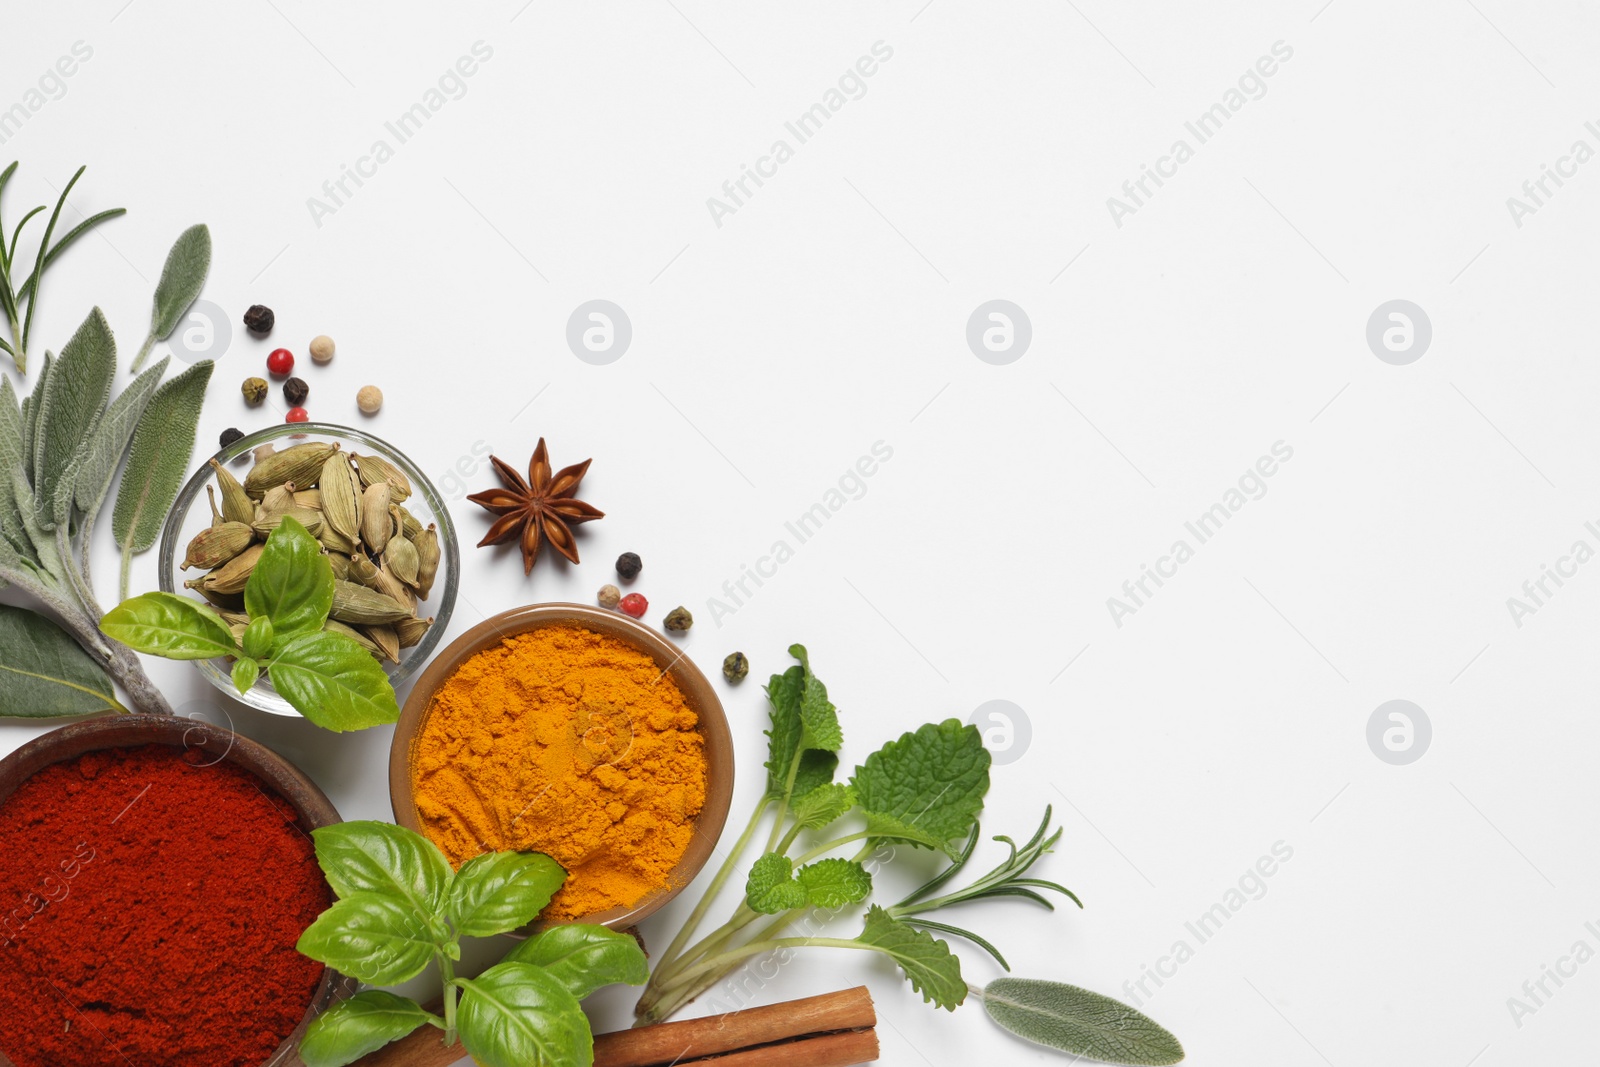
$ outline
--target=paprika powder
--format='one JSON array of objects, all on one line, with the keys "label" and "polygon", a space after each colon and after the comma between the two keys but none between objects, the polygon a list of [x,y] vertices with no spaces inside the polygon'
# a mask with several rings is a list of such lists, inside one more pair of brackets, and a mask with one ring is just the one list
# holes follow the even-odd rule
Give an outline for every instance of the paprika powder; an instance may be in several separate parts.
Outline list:
[{"label": "paprika powder", "polygon": [[42,768],[0,805],[0,1048],[19,1067],[168,1067],[252,1067],[265,1061],[300,1023],[325,969],[294,950],[299,935],[332,900],[307,836],[295,825],[295,810],[248,771],[203,752],[153,744],[95,751]]}]

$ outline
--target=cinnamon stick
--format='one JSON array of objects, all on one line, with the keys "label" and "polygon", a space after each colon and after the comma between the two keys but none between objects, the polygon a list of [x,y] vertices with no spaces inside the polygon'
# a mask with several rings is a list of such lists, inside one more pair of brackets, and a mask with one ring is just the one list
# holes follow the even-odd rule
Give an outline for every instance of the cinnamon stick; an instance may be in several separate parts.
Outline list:
[{"label": "cinnamon stick", "polygon": [[[666,1023],[600,1035],[595,1038],[595,1067],[689,1067],[703,1060],[721,1067],[851,1067],[877,1059],[876,1015],[867,988],[858,988],[698,1019]],[[461,1045],[444,1046],[438,1028],[427,1026],[356,1061],[355,1067],[448,1067],[467,1056]]]}]

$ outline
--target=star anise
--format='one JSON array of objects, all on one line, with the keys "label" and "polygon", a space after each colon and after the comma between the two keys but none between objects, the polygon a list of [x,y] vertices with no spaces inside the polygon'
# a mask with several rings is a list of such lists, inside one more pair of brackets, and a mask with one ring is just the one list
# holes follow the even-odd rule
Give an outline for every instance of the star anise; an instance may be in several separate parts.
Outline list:
[{"label": "star anise", "polygon": [[545,440],[541,438],[530,462],[526,481],[512,466],[493,456],[491,461],[504,487],[470,495],[468,499],[497,516],[483,539],[478,543],[480,547],[516,540],[520,547],[526,574],[530,573],[543,542],[547,539],[554,549],[573,563],[580,562],[571,526],[603,517],[603,512],[573,497],[592,460],[567,467],[553,474],[548,458]]}]

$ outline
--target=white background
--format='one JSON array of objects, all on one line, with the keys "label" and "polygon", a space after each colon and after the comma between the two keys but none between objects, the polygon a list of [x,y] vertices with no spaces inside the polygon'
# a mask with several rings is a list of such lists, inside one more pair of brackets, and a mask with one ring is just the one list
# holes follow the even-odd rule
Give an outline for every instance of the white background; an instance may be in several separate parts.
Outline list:
[{"label": "white background", "polygon": [[[34,347],[59,347],[93,302],[105,308],[126,354],[137,348],[165,251],[184,225],[209,222],[217,253],[206,295],[236,320],[211,386],[201,441],[278,418],[243,408],[236,387],[280,343],[301,356],[314,418],[353,422],[355,389],[376,382],[388,401],[371,426],[451,489],[467,556],[454,632],[515,604],[592,597],[621,550],[642,554],[652,622],[681,602],[700,617],[686,644],[708,674],[735,647],[751,656],[752,680],[725,698],[742,759],[734,819],[758,793],[764,680],[802,640],[845,716],[849,764],[900,731],[1005,698],[1031,720],[1032,746],[995,774],[984,829],[1023,835],[1052,803],[1067,835],[1043,872],[1077,889],[1088,908],[1048,915],[1015,901],[962,916],[1007,951],[1016,973],[1120,991],[1184,939],[1196,952],[1145,1006],[1183,1039],[1194,1064],[1526,1064],[1585,1052],[1600,991],[1600,962],[1586,965],[1518,1027],[1506,1003],[1598,921],[1593,633],[1600,614],[1600,564],[1590,564],[1518,628],[1505,603],[1598,520],[1592,255],[1600,164],[1590,164],[1517,227],[1505,202],[1600,119],[1594,12],[1576,3],[1305,1],[1187,5],[899,3],[757,6],[678,0],[626,4],[320,5],[293,0],[26,6],[8,14],[0,107],[10,107],[78,40],[94,54],[0,149],[23,163],[6,196],[12,220],[87,162],[74,209],[130,208],[52,269]],[[486,520],[460,497],[491,482],[474,448],[523,463],[542,434],[557,465],[595,458],[582,495],[608,514],[580,534],[581,567],[543,559],[529,580],[509,554],[471,548]],[[867,981],[879,1003],[886,1063],[1063,1062],[1009,1040],[971,1003],[951,1016],[924,1006],[886,965],[828,952],[790,965],[759,996],[769,1002]],[[178,703],[263,740],[310,772],[349,818],[387,817],[388,729],[346,738],[221,701],[185,666],[154,662],[150,672]],[[1115,625],[1105,603],[1280,440],[1294,458],[1136,614]],[[880,439],[894,451],[864,490],[718,628],[707,605]],[[1119,228],[1105,201],[1160,156],[1278,40],[1294,53],[1209,143]],[[881,40],[894,56],[720,228],[706,205]],[[307,206],[480,40],[493,57],[320,226]],[[618,363],[588,366],[565,345],[567,316],[595,297],[625,307],[635,338]],[[1372,310],[1397,297],[1426,309],[1434,341],[1411,366],[1381,363],[1364,339]],[[1017,362],[993,367],[967,349],[967,316],[994,297],[1026,309],[1034,341]],[[1420,762],[1392,767],[1367,747],[1368,716],[1395,697],[1426,709],[1434,741]],[[1204,946],[1185,930],[1281,840],[1294,854]],[[256,301],[278,312],[271,344],[246,338],[235,317]],[[304,345],[317,332],[337,338],[334,364],[311,369]],[[627,996],[596,997],[597,1029],[623,1024]],[[974,983],[997,973],[979,952],[959,946]],[[154,553],[137,562],[135,588],[155,586]],[[676,926],[667,913],[645,929],[659,946]],[[8,724],[0,749],[41,732]],[[100,545],[102,600],[115,568]]]}]

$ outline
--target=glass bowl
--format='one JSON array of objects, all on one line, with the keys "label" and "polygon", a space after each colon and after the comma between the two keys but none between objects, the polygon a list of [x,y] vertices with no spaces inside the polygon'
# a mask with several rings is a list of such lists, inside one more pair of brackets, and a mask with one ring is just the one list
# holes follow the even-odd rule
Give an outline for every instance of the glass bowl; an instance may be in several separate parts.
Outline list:
[{"label": "glass bowl", "polygon": [[[435,524],[441,553],[438,573],[428,599],[419,603],[418,614],[435,620],[417,644],[400,650],[400,663],[384,663],[392,684],[397,688],[426,663],[446,630],[457,597],[460,567],[459,545],[450,515],[438,490],[412,461],[387,442],[359,429],[327,423],[307,422],[283,424],[253,433],[214,453],[213,457],[242,482],[248,465],[232,466],[233,461],[268,443],[281,447],[312,441],[338,442],[344,451],[375,455],[391,463],[409,479],[413,492],[403,505],[424,525]],[[175,573],[190,540],[212,522],[205,486],[214,483],[214,472],[207,461],[183,486],[164,527],[159,548],[159,586],[162,591],[189,595]],[[299,714],[271,685],[264,671],[252,688],[241,694],[232,683],[227,659],[194,661],[200,671],[217,689],[252,707],[272,714],[295,716]]]}]

